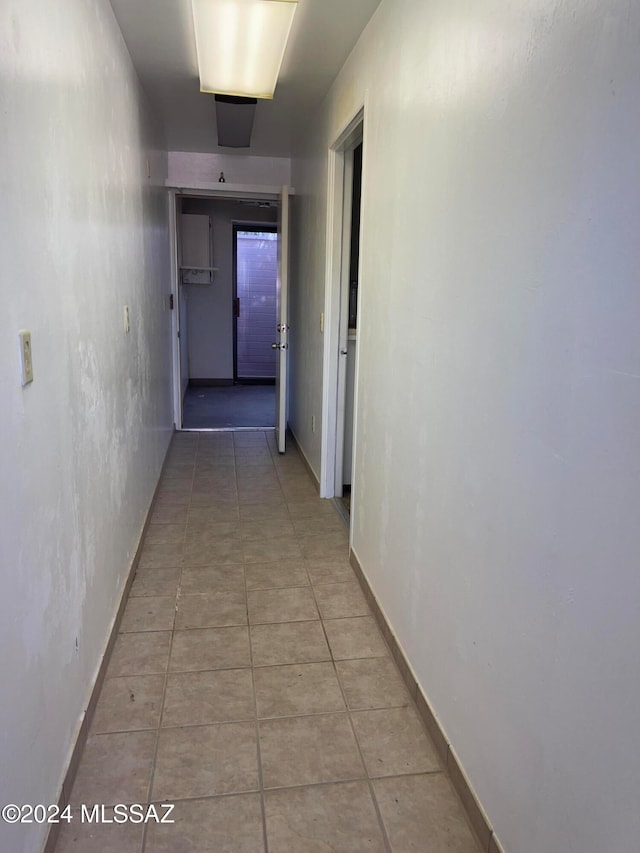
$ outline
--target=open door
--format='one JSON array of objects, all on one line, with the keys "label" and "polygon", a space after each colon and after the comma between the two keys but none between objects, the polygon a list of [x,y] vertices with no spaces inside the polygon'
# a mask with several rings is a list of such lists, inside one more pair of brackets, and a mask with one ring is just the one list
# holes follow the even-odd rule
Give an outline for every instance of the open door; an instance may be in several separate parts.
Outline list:
[{"label": "open door", "polygon": [[288,277],[289,245],[289,187],[283,186],[279,210],[278,225],[278,269],[276,293],[277,313],[276,342],[271,345],[277,351],[276,366],[276,440],[279,453],[284,453],[287,421],[288,377]]}]

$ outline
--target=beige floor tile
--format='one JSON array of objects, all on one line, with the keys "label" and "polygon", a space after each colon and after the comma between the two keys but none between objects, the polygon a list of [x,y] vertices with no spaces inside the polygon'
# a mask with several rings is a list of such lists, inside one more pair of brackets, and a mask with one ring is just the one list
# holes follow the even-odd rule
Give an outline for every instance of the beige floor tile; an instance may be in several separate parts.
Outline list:
[{"label": "beige floor tile", "polygon": [[187,524],[187,534],[185,540],[185,547],[191,547],[195,548],[206,547],[213,547],[220,543],[240,542],[240,526],[238,520],[226,521],[215,521],[205,524],[189,520]]},{"label": "beige floor tile", "polygon": [[336,511],[331,501],[317,497],[300,499],[291,498],[287,503],[290,515],[294,520],[304,518],[315,517],[321,515],[335,516]]},{"label": "beige floor tile", "polygon": [[242,592],[245,588],[245,580],[244,567],[242,563],[231,563],[218,566],[185,567],[182,574],[181,585],[181,595],[196,594],[214,594],[218,592]]},{"label": "beige floor tile", "polygon": [[316,559],[318,558],[305,559],[305,561],[308,573],[311,580],[312,584],[354,582],[356,577],[347,557],[339,558]]},{"label": "beige floor tile", "polygon": [[278,717],[324,713],[345,710],[345,705],[339,683],[332,663],[327,662],[256,668],[255,673],[255,685],[258,714],[260,718]]},{"label": "beige floor tile", "polygon": [[248,627],[226,627],[176,631],[174,635],[169,666],[169,671],[190,671],[239,668],[249,666],[251,662]]},{"label": "beige floor tile", "polygon": [[154,545],[149,545],[145,543],[140,554],[139,568],[173,568],[182,565],[183,546],[182,543],[174,543]]},{"label": "beige floor tile", "polygon": [[236,492],[236,487],[234,473],[230,465],[223,466],[204,468],[197,466],[193,477],[193,490],[197,492],[202,492],[209,491],[215,494],[230,494]]},{"label": "beige floor tile", "polygon": [[271,474],[275,472],[275,468],[272,457],[268,450],[261,449],[260,453],[248,454],[240,453],[236,459],[236,468],[238,473],[256,470],[266,474]]},{"label": "beige floor tile", "polygon": [[337,557],[347,559],[349,554],[348,535],[346,531],[338,533],[334,532],[315,536],[299,537],[304,556],[311,559],[316,558],[322,558]]},{"label": "beige floor tile", "polygon": [[152,794],[153,800],[171,802],[176,799],[203,797],[219,794],[248,792],[259,790],[256,733],[254,722],[244,723],[229,723],[207,726],[161,729]]},{"label": "beige floor tile", "polygon": [[262,484],[258,481],[246,483],[238,488],[238,497],[240,503],[261,503],[265,500],[276,499],[282,501],[285,499],[277,480],[275,482]]},{"label": "beige floor tile", "polygon": [[239,518],[239,512],[237,504],[233,502],[229,503],[228,502],[221,505],[205,506],[191,506],[189,509],[188,522],[188,527],[204,526],[237,522]]},{"label": "beige floor tile", "polygon": [[200,474],[194,478],[192,489],[192,498],[195,494],[224,500],[237,498],[237,490],[235,482],[232,478],[221,474]]},{"label": "beige floor tile", "polygon": [[336,661],[336,669],[350,709],[357,710],[409,706],[411,702],[408,692],[393,660],[389,657]]},{"label": "beige floor tile", "polygon": [[158,492],[163,492],[168,493],[172,492],[179,493],[190,492],[192,485],[192,477],[184,476],[176,476],[172,477],[162,477],[160,481]]},{"label": "beige floor tile", "polygon": [[240,794],[229,796],[178,802],[171,816],[176,822],[172,825],[149,824],[145,848],[145,853],[264,853],[264,843],[260,794]]},{"label": "beige floor tile", "polygon": [[281,509],[286,508],[286,503],[283,495],[281,491],[270,490],[266,492],[255,490],[247,490],[239,495],[240,513],[243,514],[243,510],[248,506],[270,507],[274,510],[277,508]]},{"label": "beige floor tile", "polygon": [[159,673],[164,673],[167,668],[171,638],[171,631],[163,632],[150,632],[119,634],[116,639],[107,671],[107,677],[113,677],[127,675],[139,675]]},{"label": "beige floor tile", "polygon": [[272,520],[279,521],[286,521],[290,520],[289,512],[285,504],[280,502],[273,504],[244,504],[240,505],[240,517],[243,524]]},{"label": "beige floor tile", "polygon": [[240,525],[237,515],[228,520],[218,520],[211,514],[209,518],[204,520],[198,516],[193,519],[190,518],[186,527],[185,537],[186,541],[198,541],[202,539],[206,541],[215,541],[221,538],[238,538],[240,535]]},{"label": "beige floor tile", "polygon": [[341,659],[381,657],[388,655],[388,649],[373,617],[357,617],[333,620],[325,620],[324,625],[332,654],[336,660]]},{"label": "beige floor tile", "polygon": [[205,566],[242,563],[243,559],[242,543],[238,537],[215,537],[209,542],[195,540],[193,537],[187,540],[184,547],[184,565],[189,566]]},{"label": "beige floor tile", "polygon": [[259,541],[243,541],[244,558],[246,563],[262,562],[274,562],[280,560],[288,560],[295,559],[301,562],[303,557],[301,549],[297,539],[293,536],[283,536],[277,539],[267,539]]},{"label": "beige floor tile", "polygon": [[356,580],[352,582],[331,584],[319,584],[315,586],[315,594],[322,618],[328,619],[356,617],[370,615],[370,610],[362,591]]},{"label": "beige floor tile", "polygon": [[132,632],[172,630],[174,621],[176,601],[175,596],[149,596],[145,597],[130,598],[126,605],[120,629],[121,633]]},{"label": "beige floor tile", "polygon": [[329,660],[331,656],[320,621],[254,625],[250,628],[253,659],[254,666],[259,666],[298,663],[304,663]]},{"label": "beige floor tile", "polygon": [[281,560],[276,562],[264,563],[251,563],[246,566],[246,581],[248,590],[309,586],[309,581],[303,560]]},{"label": "beige floor tile", "polygon": [[260,739],[264,784],[266,788],[295,786],[323,782],[356,779],[365,774],[347,714],[334,714],[325,716],[313,716],[266,720],[260,723]]},{"label": "beige floor tile", "polygon": [[244,490],[256,488],[264,491],[271,490],[276,490],[280,488],[280,483],[274,467],[263,463],[259,463],[253,466],[244,464],[237,465],[237,482],[239,493]]},{"label": "beige floor tile", "polygon": [[300,500],[313,499],[317,494],[317,489],[313,483],[293,480],[288,482],[283,482],[281,488],[287,502]]},{"label": "beige floor tile", "polygon": [[164,524],[151,523],[148,527],[145,536],[145,545],[176,544],[182,544],[185,533],[185,523],[162,523]]},{"label": "beige floor tile", "polygon": [[249,618],[251,624],[302,621],[317,619],[319,615],[315,603],[311,589],[305,587],[282,589],[249,591],[248,596]]},{"label": "beige floor tile", "polygon": [[133,597],[144,596],[176,596],[180,579],[181,568],[138,568],[136,572],[134,581],[129,595]]},{"label": "beige floor tile", "polygon": [[248,541],[256,540],[261,542],[266,539],[278,538],[282,536],[287,537],[292,537],[295,533],[292,522],[286,517],[282,518],[273,518],[262,520],[243,521],[241,528],[241,533],[243,540]]},{"label": "beige floor tile", "polygon": [[114,805],[118,803],[142,803],[146,801],[156,741],[156,731],[142,731],[113,734],[97,734],[89,737],[85,746],[70,799],[71,805],[94,804]]},{"label": "beige floor tile", "polygon": [[[60,833],[55,849],[55,853],[141,853],[144,828],[143,824],[123,823],[101,823],[84,821],[81,810],[73,810],[73,820],[69,823],[62,821],[60,825]],[[105,816],[108,820],[113,818],[113,810],[105,810]]]},{"label": "beige floor tile", "polygon": [[459,802],[444,774],[438,773],[426,775],[398,777],[387,779],[378,779],[373,783],[376,797],[390,841],[393,853],[412,853],[419,850],[425,853],[479,853],[479,848],[470,830]]},{"label": "beige floor tile", "polygon": [[[217,513],[221,513],[234,510],[237,515],[238,507],[238,502],[237,495],[232,492],[223,494],[208,492],[193,492],[191,498],[189,515],[190,517],[194,508],[208,509]],[[218,520],[223,520],[220,516]]]},{"label": "beige floor tile", "polygon": [[320,535],[324,535],[330,533],[337,533],[344,534],[346,530],[345,522],[340,518],[336,512],[333,516],[327,514],[313,517],[299,518],[294,521],[296,534],[303,537]]},{"label": "beige floor tile", "polygon": [[221,627],[247,624],[247,609],[245,592],[240,591],[228,591],[211,594],[201,595],[184,595],[179,598],[175,625],[176,629],[215,627]]},{"label": "beige floor tile", "polygon": [[161,675],[136,675],[105,679],[96,708],[92,724],[92,731],[98,733],[150,729],[156,728],[159,724],[165,677]]},{"label": "beige floor tile", "polygon": [[367,782],[347,782],[319,786],[269,791],[265,792],[265,811],[267,826],[267,835],[270,853],[293,853],[297,851],[310,853],[384,853],[386,847]]},{"label": "beige floor tile", "polygon": [[255,718],[255,704],[251,671],[247,669],[172,673],[168,676],[162,721],[163,727],[174,726],[207,725],[213,723],[249,720]]},{"label": "beige floor tile", "polygon": [[158,491],[175,481],[184,485],[192,479],[195,469],[195,461],[194,457],[181,456],[168,461],[166,472],[162,476],[159,483]]},{"label": "beige floor tile", "polygon": [[269,467],[273,468],[273,457],[265,441],[264,445],[257,445],[235,446],[235,459],[237,468],[247,467],[253,464],[263,467]]},{"label": "beige floor tile", "polygon": [[355,712],[352,716],[354,727],[370,777],[376,777],[438,771],[442,769],[435,750],[427,736],[416,712],[412,706],[382,710],[375,710]]},{"label": "beige floor tile", "polygon": [[159,524],[163,523],[170,524],[183,524],[187,521],[188,505],[162,504],[155,502],[150,521],[154,524]]},{"label": "beige floor tile", "polygon": [[156,494],[156,501],[158,505],[170,505],[186,507],[189,505],[191,496],[190,491],[184,490],[177,490],[160,486]]}]

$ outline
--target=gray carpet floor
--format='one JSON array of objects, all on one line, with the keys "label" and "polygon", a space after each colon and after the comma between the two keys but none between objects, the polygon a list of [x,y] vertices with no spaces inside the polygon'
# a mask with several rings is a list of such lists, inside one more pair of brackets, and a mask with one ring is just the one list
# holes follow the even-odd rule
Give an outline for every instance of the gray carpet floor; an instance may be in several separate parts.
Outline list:
[{"label": "gray carpet floor", "polygon": [[255,427],[275,427],[275,385],[237,385],[221,387],[188,387],[183,404],[183,427],[188,429]]}]

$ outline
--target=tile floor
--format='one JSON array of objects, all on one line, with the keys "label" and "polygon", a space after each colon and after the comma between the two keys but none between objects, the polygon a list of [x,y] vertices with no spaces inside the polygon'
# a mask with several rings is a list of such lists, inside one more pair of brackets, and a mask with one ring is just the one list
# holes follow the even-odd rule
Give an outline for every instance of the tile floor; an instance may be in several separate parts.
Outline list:
[{"label": "tile floor", "polygon": [[331,502],[320,500],[295,449],[278,456],[272,432],[177,433],[170,450],[132,589],[71,796],[72,809],[87,804],[173,803],[173,825],[89,824],[76,819],[61,830],[56,853],[306,853],[409,853],[475,853],[479,850],[349,565],[347,533]]}]

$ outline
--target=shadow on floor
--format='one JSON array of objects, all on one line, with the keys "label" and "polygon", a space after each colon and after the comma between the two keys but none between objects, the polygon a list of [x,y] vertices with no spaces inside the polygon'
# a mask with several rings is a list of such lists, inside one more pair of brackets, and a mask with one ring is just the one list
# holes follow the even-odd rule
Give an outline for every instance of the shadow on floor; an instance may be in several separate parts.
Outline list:
[{"label": "shadow on floor", "polygon": [[255,427],[267,428],[275,426],[275,385],[237,385],[220,387],[197,387],[189,386],[185,395],[183,409],[183,428],[188,429]]}]

